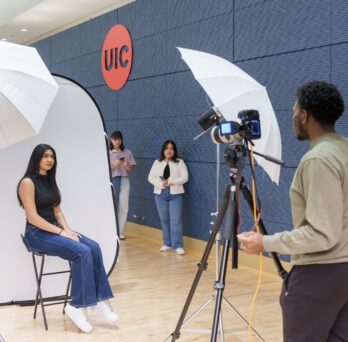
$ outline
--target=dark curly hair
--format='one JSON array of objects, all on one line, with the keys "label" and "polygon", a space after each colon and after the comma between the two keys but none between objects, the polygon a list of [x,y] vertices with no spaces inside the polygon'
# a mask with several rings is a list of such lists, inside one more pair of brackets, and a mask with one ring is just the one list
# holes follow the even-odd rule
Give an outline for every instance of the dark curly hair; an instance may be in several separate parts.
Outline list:
[{"label": "dark curly hair", "polygon": [[337,120],[342,114],[344,110],[344,101],[338,89],[333,84],[323,81],[312,81],[300,86],[297,90],[297,100],[300,107],[308,112],[318,122],[323,125],[334,125]]}]

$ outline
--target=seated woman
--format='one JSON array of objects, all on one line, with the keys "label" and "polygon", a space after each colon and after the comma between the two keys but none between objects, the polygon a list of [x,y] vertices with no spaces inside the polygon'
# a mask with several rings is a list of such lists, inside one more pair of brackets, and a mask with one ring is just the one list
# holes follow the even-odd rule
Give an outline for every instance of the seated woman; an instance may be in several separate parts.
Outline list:
[{"label": "seated woman", "polygon": [[167,140],[162,146],[159,159],[155,160],[148,176],[148,180],[154,187],[154,192],[155,200],[163,232],[163,245],[160,249],[161,252],[167,252],[173,249],[179,255],[184,255],[183,242],[183,234],[182,213],[183,205],[184,185],[188,180],[188,173],[186,165],[183,160],[179,158],[175,142],[171,140]]},{"label": "seated woman", "polygon": [[98,243],[81,234],[70,229],[60,208],[61,196],[56,180],[57,159],[55,150],[50,146],[43,143],[34,148],[26,171],[17,187],[17,194],[20,205],[24,208],[27,220],[25,238],[33,251],[46,253],[50,255],[57,256],[72,262],[72,277],[71,302],[66,306],[65,313],[83,332],[91,332],[93,328],[87,318],[85,308],[90,307],[108,321],[113,322],[117,321],[118,317],[112,310],[107,300],[113,296],[104,267],[101,250]]}]

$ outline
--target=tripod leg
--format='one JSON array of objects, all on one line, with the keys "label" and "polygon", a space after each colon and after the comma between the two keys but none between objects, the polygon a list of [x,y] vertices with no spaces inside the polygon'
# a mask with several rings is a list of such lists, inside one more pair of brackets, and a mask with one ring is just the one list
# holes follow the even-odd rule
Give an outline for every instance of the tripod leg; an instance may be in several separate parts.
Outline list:
[{"label": "tripod leg", "polygon": [[222,318],[222,313],[220,310],[219,326],[220,336],[221,342],[225,342],[224,335],[223,321]]},{"label": "tripod leg", "polygon": [[225,284],[226,273],[227,267],[229,250],[230,244],[230,240],[225,240],[223,250],[220,269],[219,274],[219,280],[215,283],[215,288],[217,292],[216,299],[216,303],[214,315],[213,328],[212,326],[211,342],[216,342],[218,331],[220,314],[221,312],[221,306]]},{"label": "tripod leg", "polygon": [[222,203],[215,222],[209,239],[201,260],[198,266],[198,270],[187,298],[183,309],[174,332],[171,334],[172,338],[171,341],[173,342],[180,337],[180,330],[184,321],[187,312],[197,287],[203,271],[207,269],[207,262],[217,234],[219,230],[225,215],[226,210],[229,202],[230,192],[230,186],[227,186]]}]

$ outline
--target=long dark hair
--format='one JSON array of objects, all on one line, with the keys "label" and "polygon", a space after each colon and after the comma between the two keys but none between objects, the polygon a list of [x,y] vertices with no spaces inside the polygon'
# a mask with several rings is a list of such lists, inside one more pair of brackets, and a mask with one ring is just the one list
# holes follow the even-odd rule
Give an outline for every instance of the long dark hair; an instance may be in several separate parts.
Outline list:
[{"label": "long dark hair", "polygon": [[173,146],[174,154],[172,160],[173,161],[177,163],[178,162],[179,162],[178,158],[179,158],[178,154],[177,147],[174,141],[170,140],[168,140],[164,142],[161,149],[159,161],[163,161],[165,159],[164,152],[168,145],[171,144]]},{"label": "long dark hair", "polygon": [[19,188],[21,181],[25,178],[40,174],[39,173],[40,169],[40,163],[43,157],[44,153],[48,150],[52,150],[55,160],[53,166],[51,170],[47,171],[47,176],[52,187],[52,189],[57,199],[57,205],[59,205],[61,201],[61,197],[59,189],[56,182],[57,157],[54,149],[50,145],[44,144],[38,144],[34,149],[32,153],[26,170],[24,176],[20,180],[17,186],[17,197],[20,205],[23,207],[23,204],[19,195]]},{"label": "long dark hair", "polygon": [[[114,131],[111,135],[111,139],[121,139],[122,141],[120,148],[123,151],[125,147],[123,141],[123,137],[121,132],[119,131]],[[114,145],[113,144],[111,140],[109,146],[110,150],[113,150],[114,149]]]}]

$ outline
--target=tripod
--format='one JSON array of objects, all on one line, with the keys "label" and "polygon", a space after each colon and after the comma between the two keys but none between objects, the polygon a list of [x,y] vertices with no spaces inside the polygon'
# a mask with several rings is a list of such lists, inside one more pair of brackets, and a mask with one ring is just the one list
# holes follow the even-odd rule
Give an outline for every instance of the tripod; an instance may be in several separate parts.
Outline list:
[{"label": "tripod", "polygon": [[[249,190],[245,185],[242,173],[244,166],[247,153],[247,149],[243,144],[233,145],[225,151],[225,158],[227,162],[231,167],[231,173],[230,177],[232,184],[227,185],[224,196],[209,239],[201,260],[198,265],[198,270],[187,298],[175,330],[171,335],[173,342],[180,338],[180,330],[184,322],[185,317],[197,287],[203,271],[207,269],[207,261],[216,237],[219,232],[221,225],[226,215],[226,223],[224,233],[224,242],[218,280],[215,282],[216,300],[213,323],[211,334],[211,342],[216,342],[221,314],[221,306],[225,284],[228,256],[231,245],[234,253],[232,261],[232,267],[237,269],[237,256],[238,242],[236,236],[239,223],[239,219],[237,211],[237,192],[240,188],[251,209],[253,208],[252,197]],[[275,253],[270,253],[274,260],[280,276],[283,278],[287,275]],[[262,226],[262,233],[267,234],[266,229],[260,219],[260,226]],[[263,338],[252,328],[252,329],[263,341]],[[240,315],[247,324],[248,322]],[[232,308],[236,311],[233,305]]]}]

